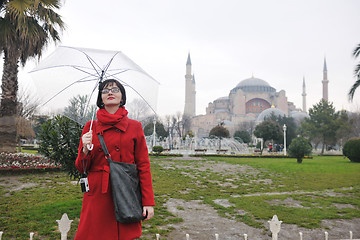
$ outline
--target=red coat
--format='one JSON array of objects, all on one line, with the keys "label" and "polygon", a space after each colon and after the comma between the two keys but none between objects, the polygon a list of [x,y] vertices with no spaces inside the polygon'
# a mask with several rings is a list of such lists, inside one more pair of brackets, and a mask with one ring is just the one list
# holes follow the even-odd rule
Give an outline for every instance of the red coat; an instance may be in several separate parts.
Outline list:
[{"label": "red coat", "polygon": [[[142,127],[140,122],[130,119],[125,116],[122,120],[114,125],[105,125],[98,121],[94,122],[93,131],[93,140],[94,148],[86,157],[82,150],[82,141],[80,141],[79,152],[75,165],[79,172],[84,172],[84,164],[88,170],[88,179],[90,191],[84,194],[80,220],[75,240],[129,240],[141,237],[141,222],[127,224],[123,224],[116,221],[109,182],[109,165],[104,156],[97,134],[102,133],[112,160],[136,164],[139,172],[142,195],[142,200],[143,206],[154,206],[155,204],[151,177],[149,157],[144,135]],[[89,132],[90,122],[88,122],[83,129],[83,134]]]}]

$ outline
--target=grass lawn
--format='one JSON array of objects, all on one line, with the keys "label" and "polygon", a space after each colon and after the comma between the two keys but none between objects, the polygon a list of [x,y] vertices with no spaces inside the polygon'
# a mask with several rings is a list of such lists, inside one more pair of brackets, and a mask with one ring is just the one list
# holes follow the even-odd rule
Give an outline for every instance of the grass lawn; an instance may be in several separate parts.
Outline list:
[{"label": "grass lawn", "polygon": [[[258,228],[263,228],[262,221],[270,220],[275,213],[282,222],[310,228],[319,228],[322,219],[345,219],[360,218],[360,164],[352,163],[347,159],[340,157],[316,157],[312,159],[304,159],[303,164],[297,164],[295,159],[285,158],[281,159],[271,158],[203,158],[203,160],[181,160],[173,158],[161,157],[151,157],[154,190],[157,205],[155,209],[156,213],[155,217],[144,224],[144,232],[146,236],[153,235],[159,233],[164,236],[173,229],[167,225],[183,221],[167,211],[164,205],[169,198],[189,200],[199,199],[215,208],[221,216],[234,219]],[[65,173],[46,173],[33,175],[23,175],[18,179],[24,183],[36,183],[36,186],[25,188],[19,191],[9,191],[11,181],[0,177],[0,231],[4,231],[3,239],[9,239],[14,236],[18,239],[28,239],[30,230],[36,232],[35,240],[41,238],[50,239],[59,239],[60,234],[56,232],[57,226],[56,220],[61,218],[62,214],[66,212],[70,219],[74,219],[70,235],[74,235],[79,219],[82,200],[82,194],[79,186],[71,183]],[[229,206],[219,205],[219,199],[228,202]]]}]

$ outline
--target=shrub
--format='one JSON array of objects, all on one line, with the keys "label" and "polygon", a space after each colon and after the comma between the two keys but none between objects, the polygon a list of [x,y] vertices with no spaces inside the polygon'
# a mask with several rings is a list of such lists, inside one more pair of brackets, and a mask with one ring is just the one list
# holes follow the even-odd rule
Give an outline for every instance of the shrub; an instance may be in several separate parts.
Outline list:
[{"label": "shrub", "polygon": [[63,116],[56,116],[43,124],[39,134],[39,138],[41,142],[39,146],[39,152],[47,157],[56,161],[56,163],[60,164],[63,170],[65,170],[69,175],[71,177],[75,179],[80,177],[80,174],[77,170],[75,166],[75,161],[78,153],[78,149],[79,143],[81,137],[82,129],[81,125]]},{"label": "shrub", "polygon": [[241,131],[239,130],[234,133],[234,137],[237,141],[241,142],[241,141],[245,143],[250,143],[251,139],[251,137],[249,133],[249,132],[241,130],[243,131]]},{"label": "shrub", "polygon": [[152,151],[157,155],[158,155],[164,150],[162,146],[153,146]]},{"label": "shrub", "polygon": [[343,155],[348,158],[353,162],[360,162],[360,138],[351,138],[344,144],[343,149]]},{"label": "shrub", "polygon": [[293,139],[289,147],[289,156],[297,158],[297,162],[300,163],[302,163],[302,159],[303,159],[305,155],[309,155],[312,151],[312,147],[309,141],[306,139],[302,137],[298,137],[294,139]]}]

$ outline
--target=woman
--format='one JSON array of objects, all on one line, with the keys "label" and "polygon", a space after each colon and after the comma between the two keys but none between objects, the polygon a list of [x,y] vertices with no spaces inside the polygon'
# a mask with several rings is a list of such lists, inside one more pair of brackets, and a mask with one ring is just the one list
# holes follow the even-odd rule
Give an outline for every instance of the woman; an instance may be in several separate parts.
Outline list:
[{"label": "woman", "polygon": [[[83,202],[79,224],[75,240],[129,240],[141,237],[141,222],[123,224],[116,221],[109,179],[109,166],[102,149],[97,134],[102,134],[110,154],[113,161],[117,161],[136,164],[138,169],[142,195],[143,213],[147,221],[154,216],[154,211],[153,207],[155,204],[153,192],[148,152],[142,127],[140,122],[127,118],[127,111],[124,106],[126,102],[126,95],[124,87],[117,80],[111,79],[103,81],[99,86],[99,90],[97,102],[97,106],[100,108],[97,113],[97,120],[93,125],[93,131],[89,131],[90,121],[85,125],[80,142],[78,156],[75,163],[76,167],[80,173],[88,173],[89,192],[84,193]],[[90,152],[86,146],[93,144],[93,148]]]}]

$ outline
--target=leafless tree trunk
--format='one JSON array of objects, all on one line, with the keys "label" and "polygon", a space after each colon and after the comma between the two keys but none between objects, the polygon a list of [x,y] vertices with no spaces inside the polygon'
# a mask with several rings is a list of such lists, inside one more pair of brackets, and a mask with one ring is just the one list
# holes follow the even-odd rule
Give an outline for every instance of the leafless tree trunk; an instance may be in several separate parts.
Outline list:
[{"label": "leafless tree trunk", "polygon": [[138,98],[136,99],[135,99],[129,103],[126,104],[126,107],[129,112],[129,118],[131,118],[140,121],[145,118],[149,116],[150,111],[150,107],[147,104],[147,103],[142,100]]},{"label": "leafless tree trunk", "polygon": [[40,103],[40,99],[38,98],[34,95],[30,95],[31,90],[27,89],[20,89],[17,98],[18,103],[17,108],[17,115],[21,117],[23,117],[27,119],[31,119],[37,111],[39,107]]}]

